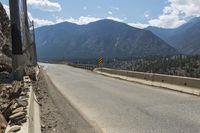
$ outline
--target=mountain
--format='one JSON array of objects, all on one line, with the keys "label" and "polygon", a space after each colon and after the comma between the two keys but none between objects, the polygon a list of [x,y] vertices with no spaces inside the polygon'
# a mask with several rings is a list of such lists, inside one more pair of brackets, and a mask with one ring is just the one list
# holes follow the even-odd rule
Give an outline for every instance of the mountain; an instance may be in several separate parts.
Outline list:
[{"label": "mountain", "polygon": [[166,29],[154,27],[148,27],[147,30],[151,31],[159,37],[166,41],[169,44],[180,51],[183,54],[189,55],[193,55],[200,54],[200,17],[193,19],[187,23],[177,28],[173,29]]},{"label": "mountain", "polygon": [[98,58],[99,56],[103,56],[107,58],[125,58],[130,57],[153,56],[160,56],[173,55],[178,54],[177,50],[172,47],[149,31],[135,28],[131,27],[126,24],[106,19],[95,22],[90,23],[86,25],[77,25],[72,23],[66,22],[54,25],[42,27],[36,29],[36,39],[38,55],[40,59],[45,59],[43,58],[49,59],[65,57],[75,59]]},{"label": "mountain", "polygon": [[145,29],[148,30],[155,34],[156,35],[160,38],[166,41],[168,38],[174,35],[176,30],[174,29],[167,29],[156,27],[150,26]]}]

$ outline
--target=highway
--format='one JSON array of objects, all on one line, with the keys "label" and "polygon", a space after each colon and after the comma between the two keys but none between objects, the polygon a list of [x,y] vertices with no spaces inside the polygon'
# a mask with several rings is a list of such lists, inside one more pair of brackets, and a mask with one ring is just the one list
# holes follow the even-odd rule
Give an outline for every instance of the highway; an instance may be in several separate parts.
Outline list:
[{"label": "highway", "polygon": [[72,105],[77,109],[86,120],[94,126],[100,128],[103,132],[108,133],[200,133],[200,98],[198,97],[181,93],[154,87],[148,86],[126,81],[121,80],[99,75],[90,71],[80,69],[71,67],[66,65],[50,64],[41,64],[49,77],[58,90],[62,93],[65,98],[69,100]]}]

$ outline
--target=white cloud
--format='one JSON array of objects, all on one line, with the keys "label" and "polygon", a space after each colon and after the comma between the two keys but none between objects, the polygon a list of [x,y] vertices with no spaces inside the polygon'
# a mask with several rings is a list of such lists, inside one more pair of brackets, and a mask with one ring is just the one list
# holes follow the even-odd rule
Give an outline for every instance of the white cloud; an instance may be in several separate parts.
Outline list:
[{"label": "white cloud", "polygon": [[143,24],[138,22],[136,23],[128,23],[129,26],[130,24],[130,26],[138,28],[143,29],[149,26],[149,24]]},{"label": "white cloud", "polygon": [[28,12],[28,15],[31,21],[32,19],[34,21],[35,27],[41,27],[42,26],[55,24],[55,22],[49,20],[43,19],[34,18],[31,14],[32,13]]},{"label": "white cloud", "polygon": [[36,27],[46,26],[47,25],[51,25],[56,24],[52,21],[47,20],[45,19],[41,19],[35,18],[33,19]]},{"label": "white cloud", "polygon": [[65,21],[78,24],[79,25],[81,25],[88,24],[88,23],[96,21],[101,20],[101,18],[86,16],[81,16],[77,19],[73,18],[72,17],[68,19],[67,19],[58,18],[56,21],[56,23],[65,22]]},{"label": "white cloud", "polygon": [[125,21],[119,18],[113,17],[106,17],[106,19],[108,19],[120,22],[124,22]]},{"label": "white cloud", "polygon": [[[56,24],[52,21],[51,21],[43,19],[34,18],[31,14],[32,13],[28,12],[28,17],[29,15],[30,20],[33,20],[35,24],[36,27],[38,27],[46,25],[49,25]],[[10,16],[9,6],[7,5],[3,5],[4,8],[9,16]]]},{"label": "white cloud", "polygon": [[71,17],[72,18],[67,19],[59,18],[58,17],[55,23],[68,22],[74,23],[80,25],[88,24],[89,23],[104,19],[108,19],[120,22],[123,22],[124,20],[118,18],[112,17],[101,18],[97,17],[85,16],[80,16],[80,17],[76,19]]},{"label": "white cloud", "polygon": [[62,9],[61,5],[60,4],[56,2],[52,2],[48,0],[28,0],[27,3],[32,6],[38,9],[45,11],[53,12],[56,11],[61,11]]},{"label": "white cloud", "polygon": [[[139,28],[144,28],[148,26],[153,26],[165,28],[175,28],[185,23],[186,23],[187,18],[192,17],[196,17],[200,16],[200,0],[166,0],[166,5],[163,10],[162,14],[156,18],[153,18],[149,19],[149,15],[149,11],[144,12],[144,17],[150,20],[146,23],[139,23],[141,22],[133,23],[129,23],[131,26]],[[46,8],[47,10],[52,11],[57,11],[61,10],[61,6],[57,3],[50,2],[49,0],[28,0],[29,4],[32,5],[37,6],[45,10],[45,5],[47,5],[51,8]],[[66,19],[57,19],[55,23],[66,21],[67,21],[78,24],[87,24],[104,18],[93,17],[87,16],[82,16],[76,19],[71,17],[72,18]],[[46,23],[47,24],[52,24],[53,22],[46,20],[40,20],[34,19],[38,21],[38,23],[42,24]],[[123,21],[125,20],[117,18],[113,17],[107,17],[105,18],[110,19],[121,22],[125,22]],[[109,15],[113,15],[113,12],[111,11],[108,12]],[[119,10],[119,8],[113,8],[110,10]],[[50,3],[52,4],[43,4],[46,3]],[[41,1],[43,2],[45,2],[40,4]],[[102,7],[98,6],[99,9]]]},{"label": "white cloud", "polygon": [[[33,20],[35,24],[36,27],[38,27],[46,25],[50,25],[55,24],[53,21],[51,21],[43,19],[34,18],[31,14],[32,13],[28,12],[28,17],[29,15],[30,20]],[[9,6],[4,4],[3,6],[9,16],[10,16],[10,13]]]},{"label": "white cloud", "polygon": [[[163,13],[159,16],[157,18],[151,19],[146,23],[130,23],[128,24],[134,27],[143,28],[144,28],[148,26],[153,26],[165,28],[174,28],[178,27],[183,24],[187,22],[187,18],[194,17],[199,17],[200,15],[200,0],[166,0],[166,5],[163,10]],[[145,12],[144,15],[147,18],[149,18],[149,12]]]},{"label": "white cloud", "polygon": [[176,11],[185,15],[186,17],[191,16],[200,16],[200,0],[169,0],[167,1],[171,4],[166,8],[168,8],[173,11]]},{"label": "white cloud", "polygon": [[149,16],[149,11],[145,11],[144,15],[146,19],[147,18],[148,19],[150,15]]},{"label": "white cloud", "polygon": [[110,11],[109,12],[108,10],[108,14],[111,15],[114,13]]},{"label": "white cloud", "polygon": [[185,20],[180,18],[178,15],[172,14],[165,14],[160,16],[156,19],[149,20],[149,25],[152,26],[160,27],[165,28],[175,28],[187,22]]},{"label": "white cloud", "polygon": [[163,13],[158,18],[149,20],[149,23],[147,23],[151,26],[154,26],[166,28],[175,28],[185,23],[186,23],[186,18],[189,17],[199,17],[200,15],[200,0],[167,0],[167,6],[163,9]]}]

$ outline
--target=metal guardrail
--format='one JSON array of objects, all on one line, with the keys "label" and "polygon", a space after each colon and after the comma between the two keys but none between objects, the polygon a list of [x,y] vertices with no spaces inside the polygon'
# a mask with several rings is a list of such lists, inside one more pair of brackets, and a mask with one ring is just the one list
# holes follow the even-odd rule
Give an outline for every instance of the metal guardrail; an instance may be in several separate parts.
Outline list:
[{"label": "metal guardrail", "polygon": [[68,63],[68,65],[73,67],[80,68],[93,71],[93,70],[99,66],[96,65],[82,64],[80,64]]}]

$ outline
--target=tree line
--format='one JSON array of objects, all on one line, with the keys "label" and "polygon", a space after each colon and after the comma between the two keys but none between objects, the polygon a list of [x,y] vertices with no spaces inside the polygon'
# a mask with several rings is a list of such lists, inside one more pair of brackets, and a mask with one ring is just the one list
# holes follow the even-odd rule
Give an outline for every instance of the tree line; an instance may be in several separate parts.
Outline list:
[{"label": "tree line", "polygon": [[104,66],[107,67],[117,69],[121,69],[126,70],[143,72],[154,73],[164,74],[171,75],[184,76],[189,77],[200,78],[200,56],[193,56],[177,55],[179,56],[165,57],[150,57],[127,60],[124,60],[116,59],[112,61],[109,61],[105,62]]}]

